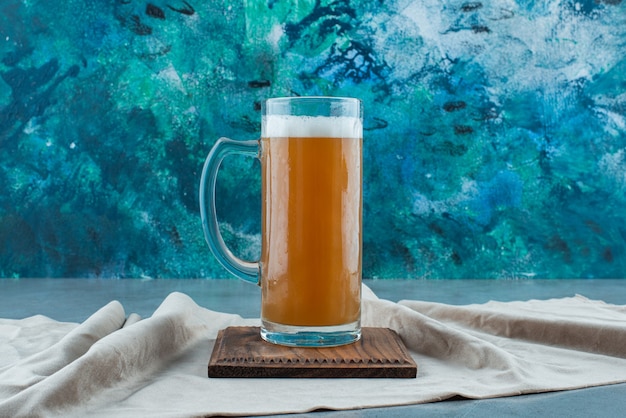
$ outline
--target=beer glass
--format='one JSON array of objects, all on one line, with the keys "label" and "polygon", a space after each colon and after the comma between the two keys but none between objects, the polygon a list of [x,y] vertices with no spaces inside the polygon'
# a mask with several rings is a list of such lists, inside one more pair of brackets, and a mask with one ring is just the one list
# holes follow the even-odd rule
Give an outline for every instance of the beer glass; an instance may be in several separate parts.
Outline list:
[{"label": "beer glass", "polygon": [[[205,161],[200,184],[200,204],[202,223],[208,245],[219,262],[232,274],[261,286],[261,337],[266,341],[280,345],[321,347],[349,344],[360,339],[362,246],[362,110],[360,100],[353,98],[322,97],[269,98],[262,106],[261,140],[237,141],[221,137],[216,143]],[[215,189],[217,173],[224,157],[235,154],[253,156],[260,159],[262,174],[261,255],[258,261],[241,260],[227,248],[220,234],[215,206]]]}]

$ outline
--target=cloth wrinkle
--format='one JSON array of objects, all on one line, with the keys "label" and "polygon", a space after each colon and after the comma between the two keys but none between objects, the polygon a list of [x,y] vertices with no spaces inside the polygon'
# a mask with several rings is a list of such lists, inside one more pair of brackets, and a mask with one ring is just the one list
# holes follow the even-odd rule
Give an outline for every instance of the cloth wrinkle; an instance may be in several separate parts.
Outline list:
[{"label": "cloth wrinkle", "polygon": [[120,328],[124,317],[123,308],[120,303],[113,301],[92,315],[83,323],[76,327],[55,344],[18,362],[14,365],[0,373],[0,394],[11,393],[17,393],[37,384],[48,377],[61,370],[90,350],[93,344],[111,332]]},{"label": "cloth wrinkle", "polygon": [[[510,368],[515,361],[510,355],[492,344],[478,340],[473,336],[418,311],[412,310],[407,306],[382,300],[364,301],[364,307],[366,307],[364,323],[366,327],[372,320],[373,326],[388,327],[398,332],[407,347],[417,353],[437,358],[444,358],[452,362],[461,363],[465,366],[474,369],[483,368],[486,363],[485,352],[489,349],[491,366],[501,369]],[[388,310],[385,315],[378,315],[373,318],[372,312],[379,312],[384,309]]]},{"label": "cloth wrinkle", "polygon": [[557,315],[551,310],[545,310],[550,301],[527,301],[533,309],[509,310],[503,308],[520,304],[514,302],[506,305],[494,301],[482,306],[471,305],[465,306],[450,306],[434,303],[414,301],[399,301],[400,305],[407,306],[430,317],[458,324],[487,333],[504,337],[560,346],[592,353],[626,358],[626,321],[614,315],[620,308],[608,310],[586,299],[574,298],[567,298],[557,301],[565,306],[578,301],[583,301],[584,314],[575,310],[567,315]]}]

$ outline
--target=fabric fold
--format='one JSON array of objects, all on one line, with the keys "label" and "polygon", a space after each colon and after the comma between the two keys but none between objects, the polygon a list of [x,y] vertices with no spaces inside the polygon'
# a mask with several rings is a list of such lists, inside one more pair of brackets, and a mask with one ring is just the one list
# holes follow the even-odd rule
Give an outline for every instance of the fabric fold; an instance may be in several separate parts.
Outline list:
[{"label": "fabric fold", "polygon": [[364,326],[383,327],[392,329],[398,333],[406,345],[412,352],[453,362],[460,362],[466,367],[474,369],[482,368],[487,366],[486,352],[489,351],[489,366],[499,369],[509,369],[514,367],[514,360],[506,351],[466,333],[451,327],[444,323],[401,305],[385,300],[364,300],[363,321]]},{"label": "fabric fold", "polygon": [[10,366],[0,370],[0,393],[4,398],[8,395],[14,395],[38,384],[59,371],[86,353],[95,342],[117,330],[124,324],[125,318],[124,309],[119,302],[114,301],[108,304],[89,317],[86,321],[74,328],[56,343],[40,351],[18,361]]},{"label": "fabric fold", "polygon": [[[107,401],[106,391],[112,389],[132,392],[143,379],[166,365],[169,360],[180,355],[201,336],[205,335],[211,323],[209,315],[198,315],[199,307],[186,295],[176,292],[169,295],[149,319],[140,320],[136,315],[130,315],[130,321],[125,321],[124,311],[119,302],[111,302],[70,333],[55,346],[31,357],[7,371],[8,376],[15,375],[13,381],[25,377],[23,372],[31,370],[42,375],[35,383],[26,387],[4,402],[0,402],[0,412],[8,411],[10,416],[32,416],[33,412],[39,410],[48,412],[64,410],[71,412],[72,407],[92,403],[102,403]],[[223,321],[222,315],[217,315],[216,320]]]},{"label": "fabric fold", "polygon": [[398,305],[407,307],[429,318],[473,330],[480,333],[560,347],[597,354],[626,358],[626,325],[624,309],[588,299],[580,296],[569,298],[545,300],[534,300],[523,302],[491,302],[481,305],[455,306],[417,301],[400,301]]}]

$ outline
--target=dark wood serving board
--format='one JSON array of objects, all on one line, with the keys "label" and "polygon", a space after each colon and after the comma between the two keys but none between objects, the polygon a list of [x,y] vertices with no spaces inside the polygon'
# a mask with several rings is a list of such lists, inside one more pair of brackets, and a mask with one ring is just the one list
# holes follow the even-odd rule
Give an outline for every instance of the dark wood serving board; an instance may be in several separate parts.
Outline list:
[{"label": "dark wood serving board", "polygon": [[256,327],[230,327],[219,331],[208,367],[208,376],[214,378],[269,378],[274,377],[297,378],[415,378],[417,374],[417,366],[399,337],[393,330],[382,328],[362,328],[362,338],[357,342],[344,346],[319,348],[301,347],[285,347],[266,342],[260,336],[260,329]]}]

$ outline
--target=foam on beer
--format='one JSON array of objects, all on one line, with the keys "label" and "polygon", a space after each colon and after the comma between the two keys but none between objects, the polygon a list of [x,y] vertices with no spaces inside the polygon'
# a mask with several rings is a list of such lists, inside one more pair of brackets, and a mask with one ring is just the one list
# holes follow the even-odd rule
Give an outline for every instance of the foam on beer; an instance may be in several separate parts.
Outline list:
[{"label": "foam on beer", "polygon": [[298,137],[302,138],[319,137],[352,138],[362,138],[362,124],[360,118],[345,116],[318,116],[314,117],[308,116],[280,115],[265,115],[262,121],[262,137]]}]

